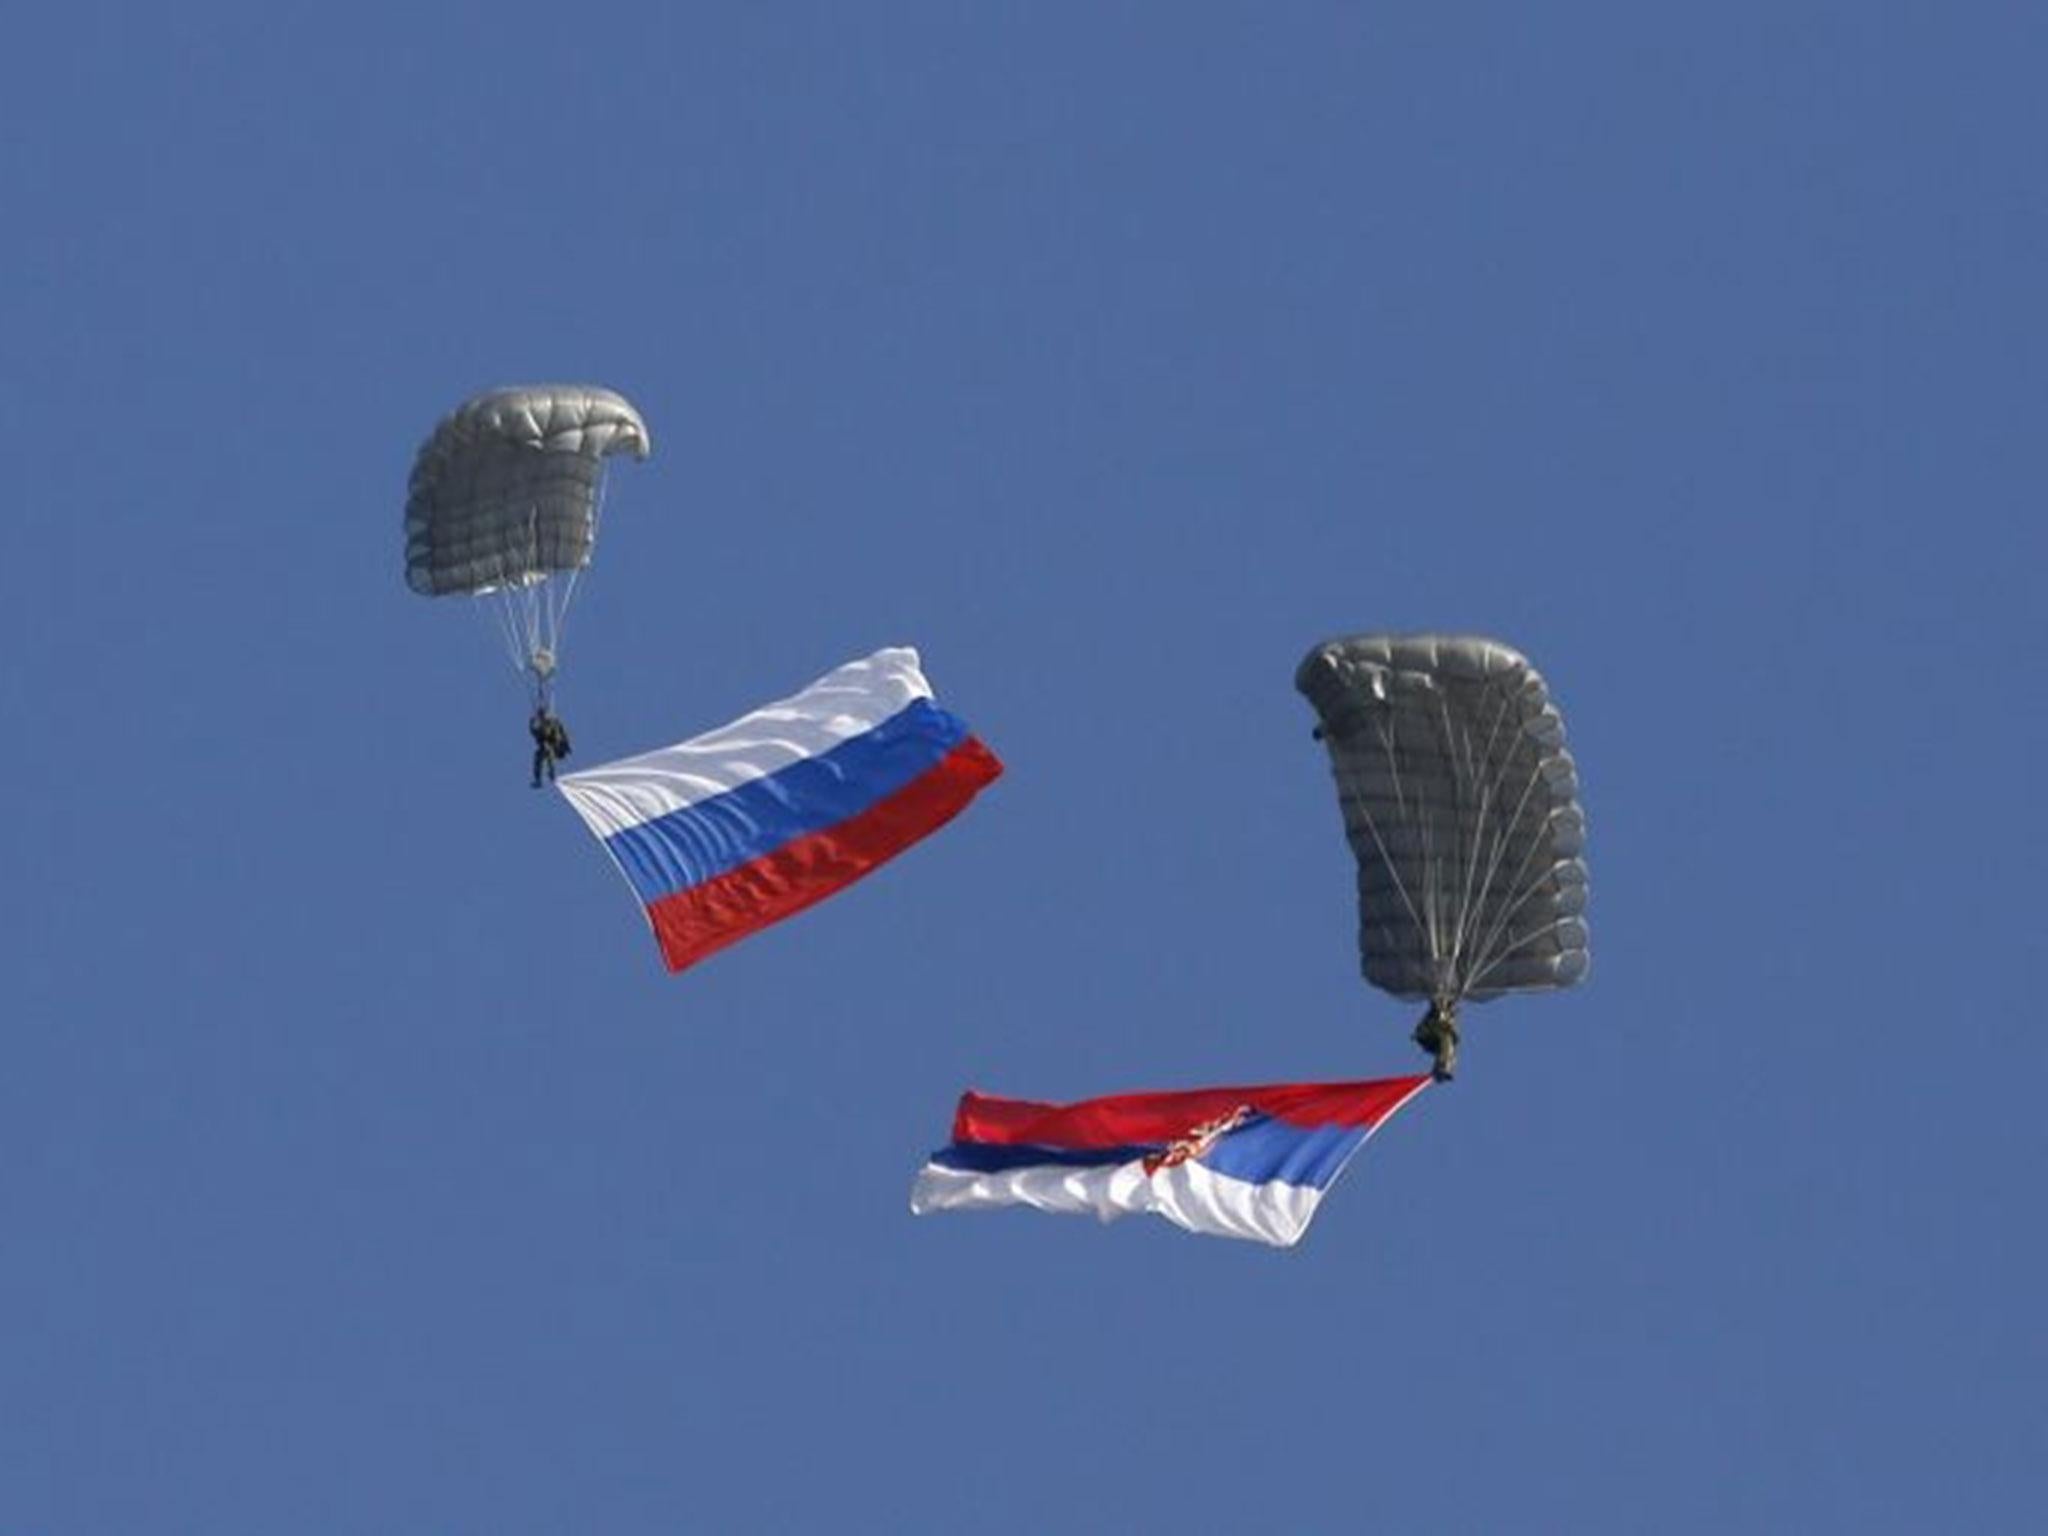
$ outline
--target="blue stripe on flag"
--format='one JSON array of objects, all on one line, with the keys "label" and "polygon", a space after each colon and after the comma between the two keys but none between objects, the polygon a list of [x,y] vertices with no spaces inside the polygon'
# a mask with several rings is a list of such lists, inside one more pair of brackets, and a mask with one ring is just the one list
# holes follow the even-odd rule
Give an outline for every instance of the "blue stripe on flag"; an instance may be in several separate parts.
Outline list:
[{"label": "blue stripe on flag", "polygon": [[1159,1146],[1132,1146],[1080,1149],[1054,1148],[1025,1144],[971,1143],[956,1142],[931,1154],[928,1161],[935,1166],[971,1172],[993,1173],[1034,1166],[1090,1167],[1115,1166],[1140,1160],[1162,1150]]},{"label": "blue stripe on flag", "polygon": [[609,836],[605,843],[645,904],[690,888],[770,854],[791,841],[836,826],[903,789],[937,765],[969,734],[964,722],[926,699],[917,699],[881,723],[817,756],[802,759],[726,792]]},{"label": "blue stripe on flag", "polygon": [[1282,1120],[1263,1117],[1218,1139],[1198,1160],[1214,1172],[1249,1183],[1263,1183],[1281,1180],[1293,1185],[1324,1189],[1334,1181],[1346,1161],[1365,1139],[1364,1127],[1336,1125],[1301,1127]]}]

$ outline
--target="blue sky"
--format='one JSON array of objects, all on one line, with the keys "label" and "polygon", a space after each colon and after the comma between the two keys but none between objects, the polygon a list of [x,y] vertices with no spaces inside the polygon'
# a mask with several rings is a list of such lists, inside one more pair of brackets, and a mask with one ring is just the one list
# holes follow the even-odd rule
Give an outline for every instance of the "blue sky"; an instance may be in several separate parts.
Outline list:
[{"label": "blue sky", "polygon": [[[0,1071],[0,1528],[54,1533],[801,1530],[2025,1530],[2048,1500],[2039,930],[2045,211],[2038,154],[2048,23],[2029,6],[1782,4],[1594,5],[427,7],[39,8],[14,21],[0,59],[0,438],[8,473],[5,1071]],[[1412,1071],[1411,1012],[1356,979],[1347,851],[1292,665],[1329,633],[1426,628],[1494,633],[1531,654],[1566,709],[1592,824],[1594,979],[1579,992],[1476,1009],[1463,1074],[1375,1141],[1295,1252],[1022,1215],[912,1220],[907,1184],[965,1086],[1038,1097]],[[584,762],[702,730],[881,644],[909,642],[1010,773],[946,833],[847,895],[675,979],[567,806],[528,791],[519,689],[475,616],[404,589],[398,516],[411,452],[440,413],[476,388],[542,377],[608,382],[647,412],[657,454],[617,477],[606,539],[573,627],[560,695]]]}]

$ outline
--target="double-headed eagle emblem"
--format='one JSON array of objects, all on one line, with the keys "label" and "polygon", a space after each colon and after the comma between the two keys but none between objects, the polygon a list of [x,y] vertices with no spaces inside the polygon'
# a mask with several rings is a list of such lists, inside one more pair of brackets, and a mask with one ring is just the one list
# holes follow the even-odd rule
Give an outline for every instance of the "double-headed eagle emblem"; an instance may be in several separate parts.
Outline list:
[{"label": "double-headed eagle emblem", "polygon": [[1174,1141],[1164,1149],[1143,1159],[1142,1166],[1148,1176],[1201,1156],[1220,1138],[1243,1125],[1254,1114],[1250,1105],[1240,1105],[1227,1114],[1195,1126],[1184,1136]]}]

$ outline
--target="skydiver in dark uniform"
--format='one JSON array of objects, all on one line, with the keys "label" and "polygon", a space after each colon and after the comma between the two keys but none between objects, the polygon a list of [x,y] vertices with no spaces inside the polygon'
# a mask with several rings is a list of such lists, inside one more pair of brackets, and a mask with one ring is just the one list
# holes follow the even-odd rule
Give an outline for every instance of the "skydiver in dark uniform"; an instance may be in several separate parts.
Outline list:
[{"label": "skydiver in dark uniform", "polygon": [[557,761],[571,755],[570,738],[562,721],[552,713],[547,703],[543,702],[537,705],[529,724],[529,731],[534,743],[532,788],[542,788],[543,776],[548,783],[555,782]]},{"label": "skydiver in dark uniform", "polygon": [[1429,1010],[1411,1035],[1415,1043],[1433,1055],[1432,1077],[1438,1082],[1451,1081],[1456,1071],[1459,1041],[1455,1002],[1446,1003],[1440,1000],[1431,1002]]}]

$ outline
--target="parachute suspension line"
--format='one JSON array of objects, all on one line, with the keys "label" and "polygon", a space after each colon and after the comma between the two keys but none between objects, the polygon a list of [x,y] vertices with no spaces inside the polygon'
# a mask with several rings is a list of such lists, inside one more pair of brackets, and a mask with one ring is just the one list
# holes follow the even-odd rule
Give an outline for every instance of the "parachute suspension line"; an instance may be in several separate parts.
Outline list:
[{"label": "parachute suspension line", "polygon": [[[1545,845],[1539,829],[1528,829],[1528,842],[1501,899],[1501,907],[1482,941],[1467,985],[1476,987],[1522,950],[1560,930],[1569,922],[1569,914],[1557,917],[1501,949],[1501,941],[1510,932],[1517,914],[1540,894],[1551,869],[1544,865],[1530,878],[1530,863]],[[1529,798],[1542,776],[1542,757],[1533,764],[1513,816],[1503,829],[1493,864],[1487,871],[1486,893],[1490,893],[1495,875],[1522,822]]]},{"label": "parachute suspension line", "polygon": [[539,590],[545,583],[546,576],[533,574],[542,572],[539,505],[531,503],[526,510],[521,566],[528,574],[524,580],[509,583],[503,588],[508,616],[514,639],[513,667],[523,676],[533,674],[537,684],[540,679],[541,616],[545,596]]},{"label": "parachute suspension line", "polygon": [[[1506,717],[1508,698],[1506,689],[1496,689],[1497,705],[1484,748],[1475,760],[1471,755],[1471,737],[1466,733],[1467,760],[1470,773],[1479,783],[1479,793],[1474,815],[1461,898],[1460,919],[1452,950],[1452,970],[1459,971],[1467,942],[1476,932],[1483,893],[1475,900],[1474,882],[1478,875],[1481,848],[1491,830],[1490,817],[1513,754],[1511,748],[1502,754],[1498,767],[1494,767],[1494,753],[1500,727]],[[1447,732],[1450,728],[1448,705],[1442,709]]]},{"label": "parachute suspension line", "polygon": [[581,568],[573,568],[564,575],[560,588],[551,594],[545,642],[551,653],[559,656],[566,629],[567,617],[581,573]]},{"label": "parachute suspension line", "polygon": [[[1476,846],[1484,816],[1483,784],[1476,805],[1473,792],[1477,776],[1472,762],[1473,748],[1469,733],[1460,731],[1452,722],[1448,701],[1441,689],[1436,696],[1437,707],[1431,724],[1451,779],[1451,843],[1443,870],[1432,861],[1432,876],[1439,881],[1469,861],[1465,849],[1468,842]],[[1458,965],[1468,913],[1469,879],[1461,881],[1455,904],[1448,953],[1438,955],[1433,991],[1440,1000],[1456,997],[1461,989]]]},{"label": "parachute suspension line", "polygon": [[518,664],[522,672],[535,668],[541,642],[540,635],[544,597],[540,590],[542,582],[533,582],[516,588],[520,624],[519,629],[523,645]]},{"label": "parachute suspension line", "polygon": [[[1447,702],[1439,698],[1439,719],[1456,788],[1458,845],[1453,854],[1462,868],[1457,905],[1457,924],[1452,937],[1449,970],[1454,977],[1458,974],[1470,922],[1472,890],[1478,849],[1487,824],[1491,788],[1476,759],[1470,733],[1454,729]],[[1486,752],[1490,763],[1491,734]]]},{"label": "parachute suspension line", "polygon": [[[544,701],[547,681],[563,648],[568,617],[584,567],[576,564],[561,572],[558,582],[549,577],[534,584],[535,604],[529,620],[529,649],[525,665],[536,673]],[[590,516],[589,547],[595,546],[610,477],[600,463]]]},{"label": "parachute suspension line", "polygon": [[496,626],[500,640],[510,657],[515,647],[507,613],[502,602],[495,593],[476,594],[474,601],[489,609],[491,620]]},{"label": "parachute suspension line", "polygon": [[554,627],[549,618],[549,595],[541,590],[545,582],[520,585],[509,583],[478,594],[478,600],[488,605],[512,670],[528,681],[536,703],[546,703],[555,652],[549,640]]},{"label": "parachute suspension line", "polygon": [[526,533],[526,546],[523,567],[527,572],[537,572],[545,569],[541,557],[539,526],[540,509],[537,503],[528,505],[525,529]]},{"label": "parachute suspension line", "polygon": [[[609,489],[610,475],[601,460],[598,467],[590,513],[588,549],[594,551],[599,537]],[[558,646],[564,636],[569,609],[585,566],[580,565],[571,568],[567,573],[556,620],[555,642]]]},{"label": "parachute suspension line", "polygon": [[1531,861],[1544,845],[1544,839],[1532,829],[1528,844],[1509,887],[1509,896],[1489,936],[1483,954],[1487,957],[1482,973],[1490,973],[1499,963],[1539,938],[1558,931],[1572,914],[1561,915],[1503,951],[1498,948],[1501,939],[1520,910],[1541,893],[1549,872],[1548,866],[1540,867],[1532,878],[1527,878]]},{"label": "parachute suspension line", "polygon": [[[1411,919],[1420,931],[1425,926],[1403,879],[1399,865],[1395,862],[1371,812],[1370,804],[1353,775],[1350,784],[1343,783],[1346,776],[1340,772],[1340,786],[1346,789],[1357,805],[1382,859],[1394,879],[1395,887]],[[1392,746],[1389,734],[1382,729],[1380,733],[1384,749],[1392,762]],[[1396,788],[1399,795],[1398,773],[1396,769]]]},{"label": "parachute suspension line", "polygon": [[[1388,782],[1393,789],[1397,824],[1411,824],[1415,821],[1407,802],[1399,715],[1390,709],[1385,729],[1378,734],[1388,771]],[[1388,861],[1399,885],[1410,898],[1409,911],[1425,944],[1431,942],[1431,917],[1427,888],[1419,882],[1412,891],[1407,888],[1405,875],[1388,849]],[[1403,851],[1411,858],[1427,845],[1427,827],[1416,826],[1415,831],[1415,847]]]},{"label": "parachute suspension line", "polygon": [[1472,984],[1476,985],[1487,975],[1511,958],[1534,943],[1555,933],[1564,926],[1568,918],[1560,917],[1532,931],[1501,951],[1491,959],[1485,967],[1475,973]]},{"label": "parachute suspension line", "polygon": [[[1500,952],[1495,952],[1517,913],[1541,888],[1542,876],[1523,884],[1531,861],[1545,842],[1532,831],[1527,846],[1502,898],[1503,908],[1489,928],[1475,956],[1476,975],[1468,985],[1475,985],[1479,976],[1490,973],[1498,964],[1540,935],[1555,930],[1562,918]],[[1482,907],[1488,898],[1502,857],[1512,845],[1514,830],[1520,826],[1529,796],[1542,776],[1542,762],[1539,757],[1533,764],[1514,813],[1500,835],[1500,846],[1482,892]]]},{"label": "parachute suspension line", "polygon": [[[1451,722],[1448,700],[1441,686],[1433,689],[1435,709],[1418,699],[1416,731],[1432,738],[1449,780],[1448,805],[1440,810],[1421,799],[1417,816],[1424,835],[1424,866],[1431,890],[1431,995],[1428,1009],[1411,1034],[1411,1039],[1432,1057],[1431,1076],[1438,1082],[1451,1080],[1456,1071],[1459,1040],[1455,1011],[1463,993],[1463,980],[1458,973],[1458,954],[1466,913],[1460,904],[1447,955],[1445,941],[1438,927],[1439,888],[1445,885],[1446,864],[1438,857],[1434,835],[1439,816],[1448,816],[1450,847],[1444,852],[1452,867],[1464,862],[1463,851],[1472,787],[1469,739],[1461,756],[1459,734]],[[1476,820],[1470,835],[1475,842],[1480,834]],[[1425,775],[1416,779],[1419,786],[1429,782]]]},{"label": "parachute suspension line", "polygon": [[[1404,819],[1419,829],[1424,886],[1425,932],[1430,951],[1432,996],[1442,1001],[1458,995],[1454,917],[1462,925],[1462,910],[1450,910],[1452,896],[1447,877],[1459,857],[1468,786],[1459,755],[1457,734],[1450,725],[1448,708],[1441,690],[1435,690],[1436,711],[1420,700],[1411,711],[1390,708],[1398,806]],[[1409,735],[1419,743],[1426,737],[1443,761],[1452,781],[1448,808],[1432,807],[1421,793],[1430,776],[1417,773],[1411,758],[1406,778],[1417,787],[1418,801],[1412,812],[1406,803],[1406,787],[1399,784],[1402,718],[1409,722]],[[1446,809],[1450,820],[1448,849],[1438,848],[1439,823]]]},{"label": "parachute suspension line", "polygon": [[[1421,844],[1424,909],[1427,921],[1427,936],[1430,953],[1433,991],[1441,987],[1443,964],[1441,895],[1436,843],[1437,819],[1421,796],[1423,780],[1412,773],[1408,776],[1417,786],[1418,802],[1414,813],[1409,812],[1404,797],[1400,803],[1404,819],[1415,821],[1420,830]],[[1397,753],[1402,748],[1402,737],[1398,721],[1392,735]]]},{"label": "parachute suspension line", "polygon": [[[1502,940],[1510,930],[1516,916],[1542,888],[1542,881],[1539,877],[1504,897],[1500,912],[1474,957],[1474,985],[1479,976],[1490,974],[1503,959],[1523,948],[1542,932],[1553,931],[1563,919],[1556,919],[1538,934],[1526,935],[1504,950],[1499,947]],[[1540,845],[1540,839],[1532,839],[1532,852],[1524,856],[1521,870],[1526,870],[1534,849]]]},{"label": "parachute suspension line", "polygon": [[499,630],[508,660],[516,672],[526,670],[528,653],[519,619],[515,590],[509,587],[500,587],[477,595],[479,601],[487,605]]},{"label": "parachute suspension line", "polygon": [[[1440,861],[1433,841],[1437,813],[1425,802],[1419,807],[1431,912],[1432,988],[1429,1007],[1411,1034],[1415,1043],[1432,1056],[1432,1077],[1445,1082],[1455,1076],[1459,1053],[1458,1007],[1476,981],[1466,965],[1466,944],[1475,931],[1488,886],[1481,885],[1476,903],[1473,895],[1483,855],[1489,862],[1489,878],[1512,832],[1494,826],[1493,813],[1512,753],[1512,743],[1496,769],[1495,748],[1508,705],[1505,691],[1496,691],[1496,705],[1481,748],[1470,728],[1453,719],[1448,696],[1438,688],[1433,712],[1425,706],[1415,712],[1433,737],[1450,785],[1449,803],[1440,811],[1449,817],[1449,845]],[[1437,926],[1439,908],[1450,905],[1448,954]]]},{"label": "parachute suspension line", "polygon": [[1529,796],[1541,776],[1540,760],[1533,765],[1514,810],[1494,834],[1488,868],[1475,904],[1476,920],[1486,924],[1475,947],[1473,961],[1475,970],[1488,965],[1494,949],[1525,896],[1511,900],[1512,890],[1521,881],[1531,859],[1541,846],[1541,839],[1532,835],[1510,882],[1511,892],[1501,898],[1503,905],[1489,922],[1485,915],[1494,901],[1494,886],[1504,861],[1513,846]]},{"label": "parachute suspension line", "polygon": [[[1442,991],[1449,983],[1450,946],[1453,914],[1450,908],[1450,892],[1445,876],[1456,860],[1463,786],[1456,774],[1454,742],[1447,736],[1439,738],[1433,719],[1424,713],[1421,719],[1438,752],[1453,768],[1449,826],[1443,825],[1443,818],[1424,805],[1425,859],[1432,929],[1433,991]],[[1439,833],[1449,838],[1449,847],[1439,848]]]},{"label": "parachute suspension line", "polygon": [[1411,810],[1407,797],[1407,783],[1414,775],[1403,775],[1402,712],[1396,707],[1389,707],[1388,728],[1382,735],[1383,748],[1388,758],[1391,779],[1395,790],[1397,810],[1402,820],[1419,828],[1424,888],[1422,892],[1423,915],[1417,922],[1429,946],[1433,984],[1441,966],[1441,941],[1436,893],[1434,847],[1434,829],[1425,804],[1418,798],[1416,807]]},{"label": "parachute suspension line", "polygon": [[[1512,696],[1497,688],[1482,741],[1478,732],[1457,722],[1445,699],[1409,708],[1393,707],[1373,726],[1401,822],[1415,829],[1422,883],[1412,886],[1377,820],[1360,770],[1339,771],[1340,784],[1364,825],[1409,919],[1427,947],[1432,973],[1432,997],[1444,1020],[1477,985],[1542,933],[1519,939],[1504,952],[1501,947],[1520,911],[1541,892],[1548,871],[1530,872],[1544,841],[1527,823],[1527,811],[1543,779],[1541,759],[1533,761],[1509,804],[1509,778],[1516,766],[1518,740],[1502,738],[1511,712]],[[1421,795],[1418,754],[1426,743],[1440,752],[1453,787],[1450,805],[1437,808]]]},{"label": "parachute suspension line", "polygon": [[[551,614],[548,644],[552,653],[558,656],[566,634],[568,616],[585,566],[576,564],[567,570]],[[599,535],[611,477],[601,460],[598,467],[590,515],[588,549],[594,551]]]},{"label": "parachute suspension line", "polygon": [[[1464,845],[1468,835],[1466,825],[1472,813],[1472,776],[1469,763],[1471,744],[1462,738],[1451,722],[1447,700],[1439,690],[1430,726],[1451,779],[1449,847],[1441,864],[1432,857],[1430,867],[1433,884],[1446,885],[1446,876],[1464,863]],[[1433,994],[1455,993],[1457,982],[1457,961],[1465,914],[1462,889],[1446,921],[1450,930],[1448,946],[1440,944],[1433,979]],[[1446,887],[1445,904],[1451,904],[1451,895]]]}]

